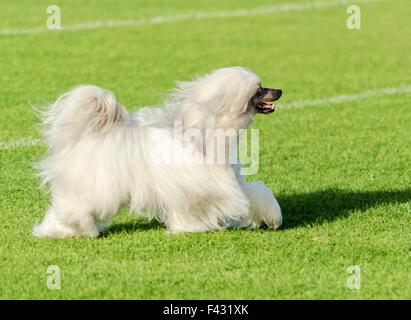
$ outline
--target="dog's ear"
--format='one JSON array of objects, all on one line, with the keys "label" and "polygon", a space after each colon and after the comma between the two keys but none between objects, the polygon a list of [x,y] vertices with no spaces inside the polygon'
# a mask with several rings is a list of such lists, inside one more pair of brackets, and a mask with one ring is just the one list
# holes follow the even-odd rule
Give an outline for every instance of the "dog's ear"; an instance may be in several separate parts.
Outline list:
[{"label": "dog's ear", "polygon": [[204,129],[205,125],[206,117],[206,113],[205,106],[203,106],[196,104],[192,104],[185,107],[186,111],[182,113],[182,118],[183,130],[193,129],[197,129],[201,131]]},{"label": "dog's ear", "polygon": [[207,119],[207,113],[206,106],[199,104],[190,104],[192,105],[187,105],[180,110],[187,110],[181,114],[182,130],[182,135],[188,137],[186,143],[195,142],[196,148],[201,154],[205,155],[206,149],[207,140],[206,133],[207,128],[213,128],[214,123],[210,123],[212,119]]}]

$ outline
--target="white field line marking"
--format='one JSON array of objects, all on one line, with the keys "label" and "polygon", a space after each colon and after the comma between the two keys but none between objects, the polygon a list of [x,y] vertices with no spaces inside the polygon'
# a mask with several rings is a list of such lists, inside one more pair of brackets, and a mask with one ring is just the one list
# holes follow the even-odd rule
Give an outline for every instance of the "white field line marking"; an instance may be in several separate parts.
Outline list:
[{"label": "white field line marking", "polygon": [[[332,1],[317,1],[305,3],[288,3],[266,6],[244,9],[239,9],[228,11],[204,11],[177,15],[163,16],[157,16],[145,18],[122,20],[115,20],[86,22],[64,26],[59,30],[50,30],[45,27],[19,28],[0,29],[0,36],[31,34],[50,32],[66,31],[71,30],[81,30],[120,27],[125,27],[145,25],[152,25],[179,21],[211,19],[218,18],[241,17],[249,16],[266,15],[275,13],[297,11],[326,8],[344,5],[352,3],[352,0],[336,0]],[[355,3],[365,3],[381,1],[382,0],[356,0]]]},{"label": "white field line marking", "polygon": [[[404,94],[411,93],[411,86],[400,86],[398,87],[392,87],[370,90],[361,93],[350,95],[340,95],[326,98],[310,100],[292,102],[288,104],[280,106],[279,110],[299,108],[306,108],[304,107],[338,104],[355,101],[363,99],[370,97],[380,97],[389,95]],[[44,143],[40,139],[36,139],[31,137],[27,137],[19,140],[5,141],[0,141],[0,150],[8,150],[39,145]]]},{"label": "white field line marking", "polygon": [[0,141],[0,150],[7,150],[20,148],[25,147],[34,146],[42,143],[40,139],[36,139],[29,137],[27,137],[19,140],[5,141]]},{"label": "white field line marking", "polygon": [[361,93],[349,95],[340,95],[332,97],[316,99],[310,100],[298,101],[293,102],[279,106],[279,110],[290,109],[303,108],[313,106],[320,106],[334,104],[338,104],[355,101],[370,97],[378,97],[390,95],[400,94],[407,93],[411,93],[411,86],[401,86],[397,87],[390,87],[378,89],[370,90]]}]

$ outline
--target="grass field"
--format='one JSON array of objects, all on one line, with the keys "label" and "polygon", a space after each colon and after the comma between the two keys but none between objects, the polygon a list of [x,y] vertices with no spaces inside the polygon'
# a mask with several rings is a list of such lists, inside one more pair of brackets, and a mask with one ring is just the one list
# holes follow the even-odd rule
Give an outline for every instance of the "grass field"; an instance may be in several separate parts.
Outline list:
[{"label": "grass field", "polygon": [[[98,299],[394,299],[411,299],[411,88],[411,7],[408,0],[361,2],[362,30],[350,30],[346,28],[347,4],[339,5],[331,0],[327,6],[251,15],[255,8],[290,2],[261,0],[199,1],[134,1],[130,0],[56,1],[2,0],[0,8],[0,299],[39,299],[83,298]],[[25,145],[20,142],[40,138],[37,119],[30,106],[42,106],[77,83],[93,83],[112,89],[129,110],[160,103],[176,80],[186,80],[228,64],[247,66],[260,75],[265,85],[282,88],[285,94],[278,104],[279,111],[268,117],[258,116],[254,126],[260,128],[260,172],[249,179],[261,179],[272,188],[283,210],[284,224],[280,230],[231,230],[217,233],[166,235],[161,224],[147,224],[124,211],[105,236],[95,239],[39,240],[31,235],[32,225],[44,215],[49,202],[48,195],[41,189],[32,164],[40,159],[47,148],[42,144]],[[183,14],[193,17],[183,20],[104,28],[64,30],[64,26],[75,26],[85,22],[138,19],[158,16],[171,17]],[[52,3],[61,5],[63,31],[31,32],[46,25],[46,7]],[[328,98],[407,86],[408,93],[378,94],[334,103]],[[350,290],[345,286],[349,275],[346,270],[353,264],[361,268],[361,290]],[[58,264],[62,277],[60,290],[47,289],[47,267]],[[307,101],[324,98],[326,103],[294,109],[284,107],[299,101]],[[195,19],[195,12],[224,12],[227,17]],[[243,15],[229,17],[227,13],[246,8]],[[292,0],[297,5],[312,2]]]}]

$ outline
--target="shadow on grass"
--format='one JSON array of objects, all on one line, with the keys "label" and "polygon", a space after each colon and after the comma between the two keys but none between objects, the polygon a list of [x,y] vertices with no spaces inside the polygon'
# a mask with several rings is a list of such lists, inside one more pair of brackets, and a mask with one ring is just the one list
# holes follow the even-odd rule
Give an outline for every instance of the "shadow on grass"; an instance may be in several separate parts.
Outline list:
[{"label": "shadow on grass", "polygon": [[104,233],[99,236],[102,237],[110,236],[110,234],[120,233],[124,232],[125,233],[131,233],[140,231],[157,230],[162,230],[164,229],[164,225],[154,220],[152,221],[148,221],[148,222],[142,219],[136,219],[136,221],[129,222],[123,223],[115,223],[108,228]]},{"label": "shadow on grass", "polygon": [[[284,221],[281,230],[310,225],[319,224],[348,216],[351,211],[358,210],[363,211],[376,206],[393,203],[403,203],[411,201],[411,189],[384,191],[370,191],[358,192],[335,189],[327,189],[313,192],[292,194],[293,195],[278,195],[277,199],[281,206],[284,217]],[[147,222],[141,219],[136,219],[136,221],[121,223],[115,223],[100,237],[105,237],[111,234],[124,232],[131,233],[139,231],[156,230],[164,230],[164,225],[156,221]]]},{"label": "shadow on grass", "polygon": [[282,209],[284,216],[284,223],[281,229],[286,229],[332,221],[339,218],[347,217],[351,211],[356,210],[364,211],[370,208],[381,205],[393,203],[403,203],[411,201],[411,189],[382,191],[368,191],[358,192],[335,189],[326,189],[326,190],[288,195],[278,195],[277,199]]}]

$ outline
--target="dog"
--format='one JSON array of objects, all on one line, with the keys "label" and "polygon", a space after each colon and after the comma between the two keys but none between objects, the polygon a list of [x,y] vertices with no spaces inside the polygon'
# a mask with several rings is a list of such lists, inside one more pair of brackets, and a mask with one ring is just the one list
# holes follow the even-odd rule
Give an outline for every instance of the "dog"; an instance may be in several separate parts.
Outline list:
[{"label": "dog", "polygon": [[[130,115],[110,91],[91,85],[80,86],[63,95],[43,113],[44,136],[49,148],[45,157],[38,165],[42,184],[50,186],[51,204],[41,223],[34,226],[33,232],[34,236],[58,238],[86,236],[97,237],[102,233],[122,205],[129,204],[131,212],[163,223],[168,233],[217,231],[228,227],[255,228],[263,225],[276,230],[282,223],[281,209],[271,190],[260,181],[246,182],[239,169],[241,165],[234,165],[226,161],[222,163],[174,161],[180,157],[191,160],[208,152],[204,146],[209,146],[214,139],[203,138],[207,141],[200,147],[196,141],[176,142],[171,133],[173,130],[183,135],[191,129],[205,135],[205,131],[210,129],[231,130],[237,144],[239,130],[247,128],[257,113],[268,115],[276,109],[272,103],[283,95],[280,89],[262,88],[260,78],[248,69],[241,67],[225,67],[190,82],[180,82],[162,107],[143,108]],[[174,129],[175,123],[181,124],[178,130]],[[224,148],[230,143],[223,139]]]}]

